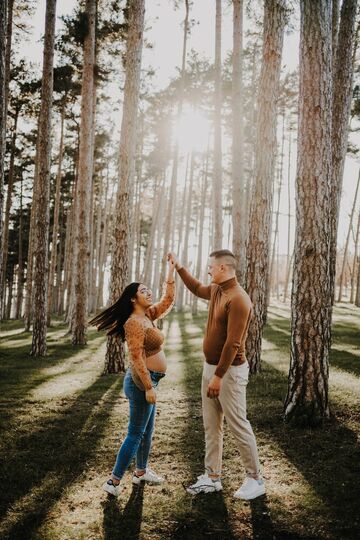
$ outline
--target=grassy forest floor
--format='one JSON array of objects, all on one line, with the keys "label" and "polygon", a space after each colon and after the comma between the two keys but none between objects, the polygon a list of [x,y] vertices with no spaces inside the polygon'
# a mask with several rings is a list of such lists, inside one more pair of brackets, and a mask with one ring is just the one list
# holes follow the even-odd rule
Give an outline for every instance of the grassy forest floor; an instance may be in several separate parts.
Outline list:
[{"label": "grassy forest floor", "polygon": [[0,389],[1,426],[0,439],[0,538],[13,540],[30,538],[55,540],[74,539],[222,539],[360,539],[359,488],[360,376],[359,337],[360,333],[360,310],[343,303],[335,308],[330,376],[332,418],[319,430],[289,428],[282,422],[282,404],[286,392],[289,357],[289,309],[282,304],[271,306],[265,337],[262,374],[251,378],[248,388],[248,414],[256,434],[267,488],[267,495],[249,503],[232,499],[232,493],[242,482],[243,472],[232,435],[225,429],[223,492],[193,498],[185,492],[182,483],[189,484],[201,473],[204,450],[200,394],[202,359],[201,346],[205,315],[173,314],[165,321],[166,349],[169,364],[168,375],[159,385],[157,423],[150,465],[168,479],[163,486],[132,488],[130,472],[125,476],[123,495],[117,500],[101,492],[101,485],[111,470],[119,443],[126,431],[128,406],[122,390],[123,375],[102,376],[105,342],[103,336],[90,330],[88,347],[75,350],[70,345],[65,326],[58,321],[49,331],[49,354],[45,360],[28,357],[31,336],[23,331],[21,321],[12,321],[3,325],[1,334]]}]

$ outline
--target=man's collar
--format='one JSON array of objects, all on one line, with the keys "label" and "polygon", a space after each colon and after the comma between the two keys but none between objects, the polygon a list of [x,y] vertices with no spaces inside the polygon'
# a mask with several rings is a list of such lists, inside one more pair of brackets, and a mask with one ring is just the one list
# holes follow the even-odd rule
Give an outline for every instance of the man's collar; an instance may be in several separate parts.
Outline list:
[{"label": "man's collar", "polygon": [[231,278],[218,284],[221,288],[222,290],[226,290],[235,286],[236,286],[237,282],[236,276],[235,276]]}]

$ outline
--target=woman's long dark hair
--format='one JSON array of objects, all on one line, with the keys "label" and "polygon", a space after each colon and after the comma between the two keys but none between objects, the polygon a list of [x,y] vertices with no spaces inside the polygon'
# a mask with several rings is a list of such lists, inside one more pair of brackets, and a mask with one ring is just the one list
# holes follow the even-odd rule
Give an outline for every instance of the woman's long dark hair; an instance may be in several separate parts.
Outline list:
[{"label": "woman's long dark hair", "polygon": [[124,324],[130,316],[133,311],[134,304],[131,300],[135,298],[140,284],[139,282],[134,282],[126,286],[120,297],[116,302],[89,321],[89,324],[96,326],[98,330],[108,330],[107,335],[111,335],[118,334],[123,342],[125,338]]}]

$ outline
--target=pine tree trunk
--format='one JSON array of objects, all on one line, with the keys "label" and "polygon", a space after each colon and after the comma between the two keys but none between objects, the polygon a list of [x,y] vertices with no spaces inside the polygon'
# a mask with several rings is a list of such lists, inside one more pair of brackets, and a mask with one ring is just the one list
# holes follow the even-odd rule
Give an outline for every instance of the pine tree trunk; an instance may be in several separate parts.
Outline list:
[{"label": "pine tree trunk", "polygon": [[[120,144],[119,167],[119,183],[116,201],[114,236],[114,240],[111,265],[110,302],[115,302],[122,292],[127,282],[129,274],[129,242],[131,234],[131,226],[130,203],[132,199],[132,185],[134,173],[134,163],[136,143],[136,133],[140,80],[141,63],[143,40],[145,4],[144,0],[133,0],[129,6],[129,16],[126,51],[126,70]],[[118,372],[124,370],[124,350],[121,342],[115,337],[108,338],[104,372],[109,373]]]},{"label": "pine tree trunk", "polygon": [[355,39],[355,27],[357,0],[347,0],[342,3],[336,57],[334,61],[335,69],[333,77],[332,135],[332,171],[331,186],[330,229],[330,303],[334,304],[335,294],[336,262],[338,222],[345,158],[347,149],[348,129],[352,91],[353,61],[353,55]]},{"label": "pine tree trunk", "polygon": [[145,283],[152,283],[152,272],[154,252],[156,234],[159,227],[160,217],[160,210],[163,205],[162,201],[164,197],[165,185],[165,173],[157,187],[154,192],[153,209],[152,215],[153,215],[150,232],[149,238],[147,244],[143,272],[141,277],[141,281]]},{"label": "pine tree trunk", "polygon": [[253,191],[251,204],[247,250],[247,264],[246,279],[247,289],[254,306],[254,316],[250,324],[247,342],[247,356],[252,373],[260,372],[260,357],[263,327],[266,314],[266,299],[269,269],[269,249],[271,229],[272,195],[273,189],[274,164],[276,152],[276,118],[277,108],[276,104],[278,94],[284,31],[286,20],[285,2],[278,0],[266,0],[264,12],[263,54],[258,97],[258,114],[256,138],[256,153]]},{"label": "pine tree trunk", "polygon": [[288,391],[285,403],[285,419],[301,425],[316,425],[325,417],[329,416],[328,389],[329,349],[331,315],[329,300],[329,237],[330,225],[329,221],[331,165],[331,119],[332,97],[331,62],[331,2],[304,0],[301,4],[299,126],[296,189],[296,215],[295,252],[291,309],[291,354]]},{"label": "pine tree trunk", "polygon": [[232,128],[232,167],[233,201],[232,215],[233,227],[233,251],[237,260],[237,278],[240,284],[244,284],[246,261],[246,254],[245,250],[246,240],[246,203],[245,196],[244,159],[244,137],[243,114],[243,81],[242,83],[243,71],[243,0],[233,0],[233,46],[232,69],[233,76],[232,81],[232,115],[233,119]]},{"label": "pine tree trunk", "polygon": [[342,300],[344,279],[347,260],[348,251],[350,238],[353,225],[353,220],[355,212],[360,181],[360,171],[359,169],[357,184],[353,203],[350,215],[349,225],[345,243],[344,252],[341,270],[339,281],[339,290],[337,302],[341,302]]},{"label": "pine tree trunk", "polygon": [[56,0],[47,0],[46,5],[45,34],[40,116],[39,117],[39,149],[38,178],[37,185],[34,191],[36,212],[34,227],[35,256],[34,263],[34,308],[32,345],[30,354],[34,356],[46,356],[47,306],[48,260],[49,214],[50,188],[51,133],[51,120],[53,85],[53,71],[54,49],[56,5]]},{"label": "pine tree trunk", "polygon": [[[3,211],[4,189],[4,165],[6,145],[6,67],[5,69],[6,63],[6,39],[7,7],[7,0],[1,0],[0,5],[1,6],[0,13],[0,246],[3,246]],[[0,283],[0,319],[3,312],[3,302],[5,286],[5,282]],[[3,254],[1,249],[0,252],[0,279],[3,274],[3,270],[4,266],[3,261]]]},{"label": "pine tree trunk", "polygon": [[7,267],[8,249],[9,231],[10,213],[12,204],[14,184],[14,165],[16,148],[17,132],[18,119],[19,115],[20,109],[16,109],[14,118],[13,133],[12,131],[10,154],[9,166],[8,181],[6,201],[5,213],[3,229],[3,240],[2,244],[3,260],[3,274],[0,278],[2,283],[5,283],[5,279]]},{"label": "pine tree trunk", "polygon": [[20,198],[20,204],[19,235],[19,245],[18,260],[17,283],[17,291],[16,304],[15,319],[20,319],[21,317],[23,296],[23,279],[24,275],[23,262],[23,182],[21,177]]},{"label": "pine tree trunk", "polygon": [[356,272],[358,256],[358,250],[360,234],[360,212],[359,210],[358,216],[356,232],[355,239],[354,252],[354,256],[352,269],[351,280],[351,284],[350,303],[355,303],[355,286]]},{"label": "pine tree trunk", "polygon": [[[173,162],[169,198],[169,204],[167,205],[164,235],[164,253],[168,252],[170,247],[170,240],[173,229],[171,225],[174,212],[173,210],[176,193],[177,183],[177,176],[179,153],[178,141],[176,140],[174,145],[173,158]],[[183,39],[182,58],[181,76],[179,92],[179,98],[177,106],[177,123],[181,119],[184,97],[186,64],[187,44],[187,40],[189,29],[189,0],[184,0],[185,8],[185,13]],[[164,256],[161,263],[160,281],[161,285],[165,277],[166,259]]]},{"label": "pine tree trunk", "polygon": [[[195,275],[197,279],[200,279],[201,274],[202,254],[203,237],[205,212],[206,200],[207,189],[208,183],[208,172],[209,152],[209,148],[207,152],[205,170],[203,170],[203,175],[201,189],[200,208],[199,225],[198,242],[197,255],[196,270]],[[197,314],[198,306],[198,297],[193,294],[192,314],[195,315]]]},{"label": "pine tree trunk", "polygon": [[58,168],[56,182],[54,212],[52,236],[52,243],[49,278],[48,291],[48,317],[47,324],[50,326],[53,308],[54,290],[54,284],[55,272],[57,264],[57,243],[59,228],[59,217],[61,197],[62,160],[63,158],[64,136],[65,108],[64,103],[61,110],[60,131],[60,140],[59,149]]},{"label": "pine tree trunk", "polygon": [[74,250],[75,272],[73,277],[74,281],[74,302],[71,327],[72,345],[85,345],[87,341],[86,337],[89,283],[90,217],[89,210],[91,203],[93,160],[93,120],[94,108],[93,104],[94,94],[95,37],[96,0],[87,0],[85,11],[87,19],[87,34],[84,41],[84,53],[82,83],[80,135],[79,163],[76,191],[75,235]]},{"label": "pine tree trunk", "polygon": [[8,290],[8,295],[6,305],[5,317],[8,321],[11,317],[11,311],[13,299],[13,295],[14,275],[14,268],[13,266],[10,268]]},{"label": "pine tree trunk", "polygon": [[287,180],[288,198],[287,196],[288,202],[288,219],[287,242],[287,253],[286,272],[283,301],[286,302],[288,291],[288,287],[290,271],[291,264],[290,257],[291,259],[290,252],[291,224],[291,199],[290,188],[291,184],[290,180],[291,170],[291,153],[292,143],[291,130],[291,126],[289,123],[289,139],[288,162]]},{"label": "pine tree trunk", "polygon": [[[191,215],[193,195],[193,188],[194,170],[195,164],[194,151],[191,154],[190,164],[189,187],[187,197],[186,211],[185,228],[185,234],[181,261],[182,259],[182,263],[186,268],[188,265],[189,235],[190,231]],[[184,298],[184,284],[181,279],[178,290],[177,301],[176,305],[179,310],[183,310]],[[183,208],[185,209],[185,205]]]},{"label": "pine tree trunk", "polygon": [[358,307],[360,307],[360,258],[359,256],[357,263],[357,283],[356,287],[355,304]]},{"label": "pine tree trunk", "polygon": [[214,162],[213,185],[213,206],[214,230],[213,249],[222,249],[222,150],[221,115],[221,105],[222,101],[221,92],[221,27],[222,21],[221,4],[221,0],[216,0],[215,42],[215,81],[214,104]]}]

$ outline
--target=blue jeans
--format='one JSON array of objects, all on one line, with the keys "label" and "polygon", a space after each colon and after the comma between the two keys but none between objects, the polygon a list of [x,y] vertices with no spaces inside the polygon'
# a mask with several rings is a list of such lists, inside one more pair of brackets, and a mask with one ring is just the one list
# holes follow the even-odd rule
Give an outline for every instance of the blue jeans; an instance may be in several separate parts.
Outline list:
[{"label": "blue jeans", "polygon": [[[120,448],[118,453],[113,471],[114,478],[120,480],[136,455],[136,467],[139,469],[146,469],[151,446],[152,437],[154,429],[156,413],[156,404],[151,404],[146,401],[145,395],[145,391],[141,391],[134,382],[131,376],[130,369],[125,374],[123,386],[125,395],[129,401],[130,413],[127,435]],[[155,372],[149,370],[154,389],[156,388],[160,379],[165,375],[163,373]]]}]

